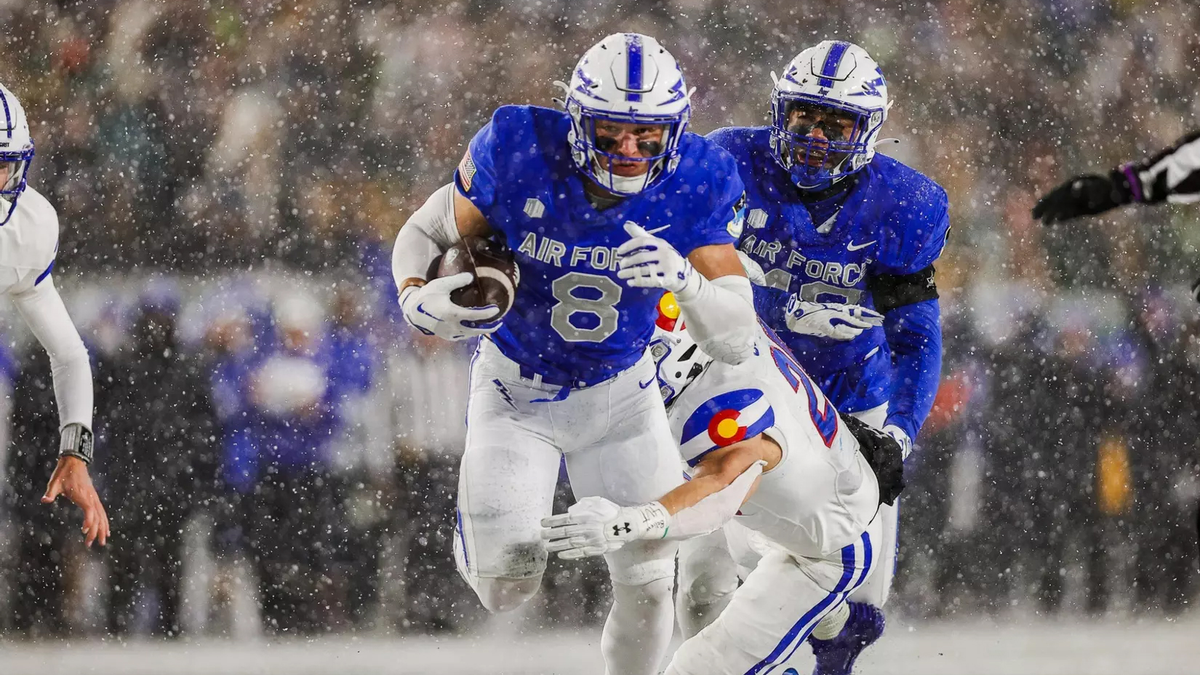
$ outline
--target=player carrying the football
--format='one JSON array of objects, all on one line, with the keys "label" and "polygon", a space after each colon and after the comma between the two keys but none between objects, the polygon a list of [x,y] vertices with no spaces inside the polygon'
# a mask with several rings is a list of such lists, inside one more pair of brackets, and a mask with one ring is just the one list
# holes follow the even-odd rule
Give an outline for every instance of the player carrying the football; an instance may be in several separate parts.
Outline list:
[{"label": "player carrying the football", "polygon": [[[535,595],[547,562],[539,521],[550,513],[560,465],[564,458],[575,497],[601,496],[619,505],[639,504],[661,496],[681,483],[680,459],[656,384],[655,364],[646,352],[663,290],[675,292],[693,336],[714,358],[742,362],[753,352],[756,329],[751,289],[733,245],[740,233],[743,187],[731,158],[709,141],[687,132],[691,93],[674,58],[652,37],[631,33],[610,35],[583,55],[565,89],[564,112],[529,106],[503,106],[473,138],[451,184],[436,191],[402,228],[393,251],[393,269],[405,318],[416,330],[454,340],[482,336],[472,364],[466,448],[460,470],[455,551],[459,570],[489,611],[507,611]],[[639,541],[606,555],[614,598],[600,646],[611,675],[656,674],[674,628],[672,596],[676,546],[672,541]],[[464,308],[451,301],[450,292],[474,282],[469,272],[431,280],[425,277],[433,260],[466,236],[493,236],[512,249],[521,274],[511,307]]]}]

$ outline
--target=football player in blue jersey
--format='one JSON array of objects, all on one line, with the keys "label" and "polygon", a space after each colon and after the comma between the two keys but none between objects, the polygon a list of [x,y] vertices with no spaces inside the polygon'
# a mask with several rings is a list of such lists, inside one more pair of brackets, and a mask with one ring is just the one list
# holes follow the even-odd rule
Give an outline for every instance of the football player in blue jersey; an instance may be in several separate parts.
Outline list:
[{"label": "football player in blue jersey", "polygon": [[[482,336],[472,362],[466,449],[461,463],[455,553],[460,572],[490,611],[508,611],[536,593],[547,561],[539,521],[550,514],[560,464],[564,459],[575,497],[601,496],[621,505],[639,504],[660,496],[682,482],[681,462],[657,388],[655,364],[646,353],[663,290],[674,292],[693,336],[711,356],[735,364],[754,352],[753,292],[733,245],[741,233],[743,188],[732,158],[712,142],[686,131],[691,97],[675,59],[653,37],[615,33],[586,52],[565,88],[564,112],[529,106],[502,106],[472,140],[451,183],[436,191],[400,230],[392,257],[404,317],[416,330],[454,340]],[[609,674],[653,675],[665,654],[674,625],[672,597],[676,543],[645,541],[606,555],[615,597],[600,643]],[[464,308],[450,301],[450,292],[472,281],[469,273],[428,280],[426,274],[436,256],[466,235],[496,237],[514,251],[520,277],[511,310]]]},{"label": "football player in blue jersey", "polygon": [[[771,126],[719,129],[708,136],[735,156],[747,193],[746,229],[738,244],[755,284],[755,310],[784,341],[836,407],[891,435],[908,451],[933,403],[941,368],[940,313],[933,266],[943,249],[949,227],[947,194],[931,179],[893,159],[874,152],[889,106],[886,82],[879,67],[863,48],[842,41],[825,41],[798,54],[776,80],[771,97]],[[882,612],[894,570],[897,518],[895,507],[884,507],[883,563],[845,605],[818,624],[811,639],[820,675],[850,672],[857,655],[883,631]],[[736,585],[731,566],[717,547],[694,541],[681,552],[681,574],[680,615],[685,634],[692,635],[717,615]],[[694,555],[702,559],[699,565],[684,560]]]}]

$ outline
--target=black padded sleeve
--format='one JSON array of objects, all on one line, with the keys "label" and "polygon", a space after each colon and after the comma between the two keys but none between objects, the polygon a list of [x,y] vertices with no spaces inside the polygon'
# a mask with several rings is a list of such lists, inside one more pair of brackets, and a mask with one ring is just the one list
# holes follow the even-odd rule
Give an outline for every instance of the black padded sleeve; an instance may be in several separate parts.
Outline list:
[{"label": "black padded sleeve", "polygon": [[868,289],[871,293],[874,301],[875,309],[881,313],[886,313],[896,308],[928,300],[939,298],[934,277],[936,269],[931,265],[921,270],[908,275],[895,275],[885,274],[874,276],[868,281]]}]

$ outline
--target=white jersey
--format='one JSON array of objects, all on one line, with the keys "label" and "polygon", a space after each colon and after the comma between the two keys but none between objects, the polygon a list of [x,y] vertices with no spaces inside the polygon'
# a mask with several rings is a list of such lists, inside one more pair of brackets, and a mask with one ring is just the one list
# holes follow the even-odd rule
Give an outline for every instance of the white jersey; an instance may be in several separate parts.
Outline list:
[{"label": "white jersey", "polygon": [[[66,310],[51,277],[57,249],[59,226],[56,211],[46,198],[28,185],[18,198],[10,219],[0,229],[0,291],[9,297],[35,336],[50,356],[56,398],[61,426],[73,423],[81,423],[90,429],[92,424],[93,396],[90,365],[85,347]],[[9,203],[0,201],[0,208],[7,212]]]},{"label": "white jersey", "polygon": [[[31,187],[27,186],[18,199],[10,221],[0,227],[0,293],[17,293],[32,289],[43,274],[48,274],[55,258],[59,229],[57,214],[47,199]],[[8,212],[8,204],[3,202],[3,212]]]},{"label": "white jersey", "polygon": [[778,465],[762,475],[759,485],[734,519],[796,555],[822,559],[857,541],[877,513],[879,502],[877,478],[858,449],[858,442],[840,420],[834,408],[788,352],[765,332],[758,337],[754,356],[736,367],[716,360],[678,395],[668,411],[671,427],[689,466],[696,466],[706,453],[761,433],[778,443],[784,453]]}]

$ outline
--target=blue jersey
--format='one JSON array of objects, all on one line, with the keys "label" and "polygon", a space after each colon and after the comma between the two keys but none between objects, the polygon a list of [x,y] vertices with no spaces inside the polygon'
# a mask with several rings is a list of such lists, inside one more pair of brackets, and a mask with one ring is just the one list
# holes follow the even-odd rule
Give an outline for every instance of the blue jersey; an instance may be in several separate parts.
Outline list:
[{"label": "blue jersey", "polygon": [[567,142],[571,119],[563,112],[528,106],[503,106],[473,139],[454,176],[458,190],[474,203],[515,254],[521,278],[512,307],[499,330],[490,336],[503,354],[554,384],[584,386],[604,381],[639,361],[651,336],[662,290],[631,288],[618,279],[616,249],[630,238],[623,226],[631,221],[671,243],[684,257],[703,245],[734,244],[742,223],[736,209],[744,191],[732,158],[709,140],[689,133],[681,139],[678,169],[657,187],[627,198],[609,208],[597,211],[585,194],[585,177],[574,165]]},{"label": "blue jersey", "polygon": [[849,303],[875,308],[867,281],[877,275],[908,275],[929,267],[942,253],[949,227],[947,193],[928,177],[887,156],[878,155],[855,177],[856,184],[821,211],[820,205],[814,208],[822,222],[815,222],[809,207],[800,201],[801,194],[770,153],[770,127],[719,129],[708,136],[734,156],[747,189],[746,226],[738,246],[766,272],[766,287],[755,286],[755,310],[784,341],[840,411],[857,412],[887,403],[892,390],[892,359],[884,327],[871,328],[850,342],[793,333],[786,327],[785,306],[792,293],[811,301]]}]

